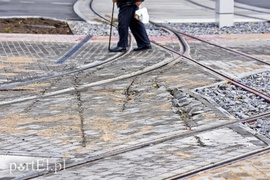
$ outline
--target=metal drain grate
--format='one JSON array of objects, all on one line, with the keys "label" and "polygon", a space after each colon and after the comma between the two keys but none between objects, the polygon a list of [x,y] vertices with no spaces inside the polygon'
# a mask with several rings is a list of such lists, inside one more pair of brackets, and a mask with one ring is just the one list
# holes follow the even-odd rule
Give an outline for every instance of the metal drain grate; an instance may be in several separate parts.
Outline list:
[{"label": "metal drain grate", "polygon": [[85,37],[82,42],[79,43],[67,53],[56,62],[58,64],[62,64],[75,53],[89,40],[93,37],[90,35],[89,35]]}]

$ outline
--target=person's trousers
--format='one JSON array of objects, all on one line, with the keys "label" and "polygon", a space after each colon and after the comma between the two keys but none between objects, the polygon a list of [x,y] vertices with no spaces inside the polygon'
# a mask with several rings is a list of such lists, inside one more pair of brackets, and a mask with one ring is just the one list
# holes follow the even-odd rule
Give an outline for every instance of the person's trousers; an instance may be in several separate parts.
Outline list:
[{"label": "person's trousers", "polygon": [[128,47],[128,35],[129,27],[137,43],[138,48],[139,47],[148,46],[150,45],[150,42],[147,34],[145,28],[144,24],[138,20],[134,17],[135,12],[138,8],[139,7],[135,5],[132,5],[128,6],[124,6],[120,7],[118,17],[118,26],[119,40],[117,46],[125,48]]}]

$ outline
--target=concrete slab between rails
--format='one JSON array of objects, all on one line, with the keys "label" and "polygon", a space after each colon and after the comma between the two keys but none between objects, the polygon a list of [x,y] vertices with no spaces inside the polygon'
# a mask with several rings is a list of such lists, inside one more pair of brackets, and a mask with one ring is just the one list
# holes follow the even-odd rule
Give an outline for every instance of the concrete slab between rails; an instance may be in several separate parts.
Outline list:
[{"label": "concrete slab between rails", "polygon": [[[229,77],[240,78],[253,74],[269,70],[270,57],[269,54],[269,49],[263,47],[268,47],[269,45],[270,34],[228,34],[226,35],[204,35],[196,36],[206,41],[215,44],[219,45],[222,47],[228,48],[232,50],[230,54],[226,54],[228,55],[238,52],[240,53],[235,60],[232,56],[232,63],[228,63],[227,65],[222,62],[216,62],[210,59],[206,64],[211,65],[217,68],[218,66],[226,75],[229,71]],[[205,43],[202,43],[197,40],[187,37],[185,37],[187,41],[193,50],[197,47],[196,51],[200,51],[200,46],[204,46],[209,48],[208,52],[211,52],[210,47],[212,46],[205,46]],[[247,61],[243,60],[241,61],[242,58],[246,58]],[[221,57],[227,55],[220,54]]]}]

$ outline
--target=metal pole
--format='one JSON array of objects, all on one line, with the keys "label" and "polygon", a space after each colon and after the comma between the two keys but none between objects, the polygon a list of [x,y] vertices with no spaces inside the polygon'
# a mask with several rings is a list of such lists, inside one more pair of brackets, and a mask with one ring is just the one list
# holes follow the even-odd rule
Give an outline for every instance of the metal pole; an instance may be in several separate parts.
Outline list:
[{"label": "metal pole", "polygon": [[234,0],[216,0],[216,21],[219,25],[219,27],[229,26],[233,26],[234,24]]},{"label": "metal pole", "polygon": [[114,13],[115,3],[113,3],[112,12],[111,18],[110,29],[109,41],[108,50],[111,51],[110,45],[111,47],[111,41],[112,31],[113,21]]}]

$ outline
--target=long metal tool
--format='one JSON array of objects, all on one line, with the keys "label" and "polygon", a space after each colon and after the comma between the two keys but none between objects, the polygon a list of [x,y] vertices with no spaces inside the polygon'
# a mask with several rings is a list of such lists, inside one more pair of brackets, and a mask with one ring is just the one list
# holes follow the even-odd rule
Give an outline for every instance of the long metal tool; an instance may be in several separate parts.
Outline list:
[{"label": "long metal tool", "polygon": [[113,21],[114,13],[115,3],[113,2],[112,12],[111,19],[110,27],[110,31],[109,42],[108,49],[111,53],[111,47],[110,49],[111,44],[111,40],[112,32]]}]

